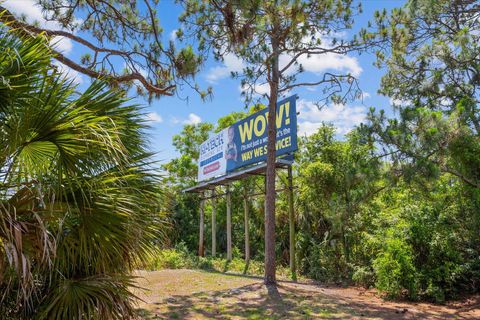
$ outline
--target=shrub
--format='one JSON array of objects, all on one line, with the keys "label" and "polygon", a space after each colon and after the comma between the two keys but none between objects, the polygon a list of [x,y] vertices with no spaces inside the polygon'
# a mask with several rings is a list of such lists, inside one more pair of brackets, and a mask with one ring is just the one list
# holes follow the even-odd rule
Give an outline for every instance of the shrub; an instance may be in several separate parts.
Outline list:
[{"label": "shrub", "polygon": [[[242,258],[234,257],[229,263],[225,258],[219,257],[199,257],[188,251],[187,246],[183,243],[179,243],[174,248],[157,250],[159,251],[155,254],[151,255],[148,260],[144,265],[143,268],[150,271],[165,269],[180,269],[185,268],[219,272],[225,272],[241,274],[247,273],[253,275],[262,276],[264,272],[264,267],[263,262],[255,260],[251,260],[247,270],[245,262]],[[277,266],[277,274],[283,278],[290,278],[290,272],[287,267]]]},{"label": "shrub", "polygon": [[354,266],[353,271],[352,279],[355,283],[355,284],[368,288],[374,285],[375,281],[375,272],[370,267],[366,266]]},{"label": "shrub", "polygon": [[398,298],[404,295],[405,291],[409,298],[415,299],[417,296],[416,270],[413,261],[413,256],[411,248],[404,240],[397,238],[391,238],[386,240],[384,249],[373,262],[373,266],[375,271],[376,281],[375,285],[380,291],[385,293],[390,298]]}]

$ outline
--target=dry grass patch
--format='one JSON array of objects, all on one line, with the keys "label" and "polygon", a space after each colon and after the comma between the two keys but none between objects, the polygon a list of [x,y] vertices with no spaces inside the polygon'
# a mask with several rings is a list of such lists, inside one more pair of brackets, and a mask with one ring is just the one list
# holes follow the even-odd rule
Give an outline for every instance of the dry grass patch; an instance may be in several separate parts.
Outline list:
[{"label": "dry grass patch", "polygon": [[277,287],[267,287],[262,284],[262,278],[182,269],[179,270],[165,270],[149,272],[143,271],[138,272],[139,278],[138,285],[149,290],[137,290],[137,294],[144,300],[139,306],[145,319],[314,319],[476,319],[480,318],[480,300],[476,298],[467,303],[442,306],[420,303],[405,303],[387,302],[377,297],[373,291],[367,291],[356,288],[345,288],[321,286],[313,283],[296,283],[281,281]]}]

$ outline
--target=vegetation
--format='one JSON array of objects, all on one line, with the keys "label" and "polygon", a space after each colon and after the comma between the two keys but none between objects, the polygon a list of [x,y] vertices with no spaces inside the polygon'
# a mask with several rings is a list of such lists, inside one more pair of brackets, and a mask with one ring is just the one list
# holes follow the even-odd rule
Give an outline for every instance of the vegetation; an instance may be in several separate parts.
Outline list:
[{"label": "vegetation", "polygon": [[[275,126],[270,127],[266,181],[257,176],[232,183],[234,259],[227,261],[206,245],[206,257],[197,257],[199,196],[181,192],[195,183],[199,144],[212,134],[262,108],[269,107],[269,123],[274,123],[277,99],[292,89],[311,85],[323,87],[323,103],[337,103],[360,97],[355,76],[325,73],[316,82],[303,82],[301,56],[358,52],[371,47],[376,50],[377,64],[385,72],[378,92],[391,98],[395,115],[389,118],[384,110],[371,109],[365,122],[340,138],[332,124],[323,123],[314,134],[301,138],[293,170],[295,185],[296,262],[301,276],[327,282],[375,287],[387,297],[441,302],[480,290],[480,44],[480,6],[473,1],[411,0],[402,8],[375,13],[374,21],[349,41],[339,39],[336,32],[352,29],[356,9],[350,0],[279,1],[180,1],[186,11],[181,18],[186,34],[197,35],[198,53],[188,46],[178,51],[172,42],[163,47],[155,6],[158,1],[146,1],[140,7],[136,1],[119,0],[77,1],[39,0],[46,19],[58,22],[60,30],[46,30],[4,9],[0,0],[0,313],[6,319],[123,319],[135,317],[134,269],[195,268],[219,272],[264,274],[266,284],[274,284],[277,274],[287,278],[289,261],[288,194],[274,192],[276,184],[287,188],[286,173],[274,171]],[[209,51],[220,61],[229,53],[244,59],[245,70],[232,76],[239,78],[248,103],[252,100],[259,84],[268,86],[267,106],[256,104],[247,112],[234,112],[213,123],[188,124],[172,139],[179,156],[162,165],[165,175],[158,176],[147,146],[145,116],[141,108],[130,103],[126,92],[136,83],[140,93],[158,97],[175,93],[177,81],[190,80]],[[56,51],[52,40],[59,35],[78,42],[95,52],[75,63]],[[55,59],[95,79],[85,90],[80,90],[53,66]],[[225,215],[218,215],[217,229],[205,228],[205,239],[217,234],[220,252],[224,252],[226,240]],[[249,207],[250,262],[244,263],[244,204]],[[205,225],[211,225],[212,202],[205,202]],[[217,199],[217,211],[225,212],[225,199]],[[87,14],[82,26],[74,19],[78,13]],[[124,62],[126,70],[116,70],[118,61]],[[209,93],[192,86],[203,98]],[[286,57],[286,63],[280,66],[280,57]],[[245,201],[245,193],[256,194]]]},{"label": "vegetation", "polygon": [[[452,175],[444,174],[436,180],[422,183],[413,182],[395,174],[390,163],[378,160],[374,145],[361,140],[358,131],[351,132],[346,140],[335,139],[333,126],[320,127],[317,133],[303,140],[295,173],[295,182],[297,189],[295,202],[297,233],[297,259],[300,273],[304,276],[326,282],[355,283],[368,287],[375,286],[389,297],[396,298],[405,296],[441,302],[469,292],[477,292],[480,278],[479,241],[478,228],[480,221],[478,192]],[[182,241],[192,253],[198,248],[198,199],[190,195],[181,195],[175,190],[163,194],[170,200],[164,210],[171,213],[172,222],[177,228],[168,237],[175,243]],[[233,184],[233,230],[234,258],[241,258],[244,249],[243,236],[243,187],[254,188],[255,181],[246,181]],[[250,200],[250,230],[251,254],[254,260],[263,259],[263,196]],[[276,249],[276,255],[282,268],[288,267],[288,211],[286,194],[279,194],[277,198],[277,232],[279,239]],[[217,237],[224,240],[226,236],[226,223],[224,215],[217,215]],[[217,201],[217,211],[224,212],[226,203],[220,197]],[[211,207],[209,203],[205,206],[207,227],[209,223]],[[224,241],[220,240],[220,251],[225,252]],[[210,237],[210,228],[206,227],[206,239]],[[211,252],[207,243],[207,255]],[[281,174],[279,182],[284,183]]]},{"label": "vegetation", "polygon": [[93,82],[85,92],[77,92],[75,86],[51,68],[52,53],[44,36],[20,38],[11,32],[0,29],[0,178],[0,288],[2,292],[0,303],[0,314],[8,319],[122,319],[134,315],[134,296],[128,289],[134,283],[130,272],[155,251],[155,243],[162,239],[162,218],[158,213],[158,192],[156,178],[149,165],[149,154],[146,149],[141,109],[127,103],[124,93],[107,89],[105,83]]},{"label": "vegetation", "polygon": [[[177,86],[186,83],[196,90],[203,98],[211,93],[211,89],[203,90],[192,83],[193,75],[197,72],[202,61],[200,56],[196,56],[191,47],[177,48],[174,41],[164,42],[162,29],[157,16],[159,0],[132,1],[128,0],[64,1],[52,0],[35,0],[34,4],[42,10],[43,20],[48,22],[28,20],[27,16],[9,11],[0,1],[0,22],[6,27],[28,36],[44,35],[51,40],[52,48],[55,52],[53,59],[86,76],[108,82],[111,86],[127,88],[136,87],[138,94],[154,98],[174,95],[177,91]],[[58,49],[58,43],[63,37],[82,47],[84,54],[78,59],[73,59]]]},{"label": "vegetation", "polygon": [[[478,5],[474,3],[443,1],[434,6],[426,1],[411,1],[403,8],[395,9],[390,15],[382,11],[375,15],[375,31],[362,33],[365,38],[377,38],[383,42],[377,53],[378,65],[387,69],[379,91],[392,98],[398,117],[388,118],[385,112],[372,109],[365,124],[353,130],[344,138],[338,138],[332,125],[324,125],[313,135],[302,139],[294,172],[297,190],[295,204],[297,232],[297,261],[302,275],[324,281],[349,282],[376,287],[390,298],[406,297],[440,302],[468,293],[478,292],[480,281],[480,204],[478,155],[480,150],[478,76],[479,34]],[[288,239],[286,195],[278,194],[275,215],[277,240],[274,254],[281,265],[287,266]],[[252,254],[254,259],[263,259],[263,196],[248,203],[254,213],[250,215]],[[233,206],[234,210],[234,245],[243,252],[242,192],[244,187],[253,188],[264,183],[252,179],[234,184]],[[174,223],[184,224],[177,216],[194,218],[188,222],[192,231],[198,223],[195,213],[198,199],[184,195],[171,197]],[[191,251],[196,249],[196,238],[183,238]],[[220,238],[224,237],[224,221],[218,221]],[[218,204],[220,213],[225,205],[221,199]],[[280,173],[277,183],[284,183],[284,176]],[[207,225],[210,209],[207,205]]]},{"label": "vegetation", "polygon": [[182,2],[186,12],[179,18],[186,26],[186,33],[197,39],[200,50],[212,50],[216,59],[223,60],[225,56],[232,54],[242,59],[246,65],[242,71],[231,75],[241,79],[242,93],[249,102],[259,93],[259,86],[265,86],[267,90],[262,96],[268,100],[267,165],[265,186],[266,190],[265,207],[265,284],[275,284],[275,252],[276,240],[275,225],[276,204],[275,200],[276,186],[275,172],[276,128],[275,124],[277,102],[281,96],[292,90],[304,87],[316,87],[321,89],[324,103],[332,102],[343,103],[350,97],[356,97],[359,93],[355,75],[324,72],[314,81],[305,80],[302,76],[304,70],[301,61],[312,56],[324,56],[328,54],[344,55],[348,53],[362,50],[371,45],[374,38],[364,37],[359,41],[355,38],[349,42],[339,38],[337,34],[352,28],[354,15],[361,10],[361,6],[354,6],[351,0],[333,1],[302,1],[278,0],[260,1],[256,0],[240,1],[223,0],[219,1],[203,2],[189,0]]},{"label": "vegetation", "polygon": [[[198,269],[213,272],[239,274],[246,274],[261,277],[264,273],[264,265],[262,261],[251,261],[248,266],[242,258],[240,252],[235,252],[235,258],[229,261],[222,257],[214,257],[210,256],[206,257],[202,257],[189,250],[185,243],[181,242],[171,248],[161,250],[148,258],[143,267],[145,270],[152,271],[166,269]],[[283,279],[288,279],[290,274],[288,267],[280,266],[276,273]]]}]

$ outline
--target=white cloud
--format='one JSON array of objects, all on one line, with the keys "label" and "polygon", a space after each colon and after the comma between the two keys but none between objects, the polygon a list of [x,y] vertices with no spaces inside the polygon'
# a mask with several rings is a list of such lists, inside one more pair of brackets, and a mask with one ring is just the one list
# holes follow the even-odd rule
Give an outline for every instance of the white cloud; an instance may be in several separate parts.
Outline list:
[{"label": "white cloud", "polygon": [[320,127],[322,122],[331,123],[337,128],[337,133],[342,134],[346,134],[355,126],[363,122],[367,113],[367,109],[362,106],[349,106],[341,104],[334,104],[326,106],[320,109],[311,101],[302,100],[298,101],[297,107],[299,112],[298,120],[299,126],[299,135],[310,135],[316,132],[316,130]]},{"label": "white cloud", "polygon": [[367,92],[362,92],[362,97],[361,95],[362,99],[366,99],[371,97],[371,94]]},{"label": "white cloud", "polygon": [[53,61],[53,64],[57,67],[59,72],[60,72],[68,78],[68,79],[73,80],[74,83],[78,85],[79,84],[83,83],[83,79],[82,75],[78,72],[63,64],[57,61]]},{"label": "white cloud", "polygon": [[[348,73],[355,77],[359,76],[363,70],[360,65],[357,58],[333,53],[324,53],[326,54],[311,55],[310,57],[307,55],[303,55],[298,58],[298,63],[302,65],[305,71],[317,74],[321,74],[327,71],[339,71],[343,73]],[[286,55],[280,56],[280,68],[283,68],[290,61],[291,57]],[[291,66],[287,71],[294,72],[294,66]]]},{"label": "white cloud", "polygon": [[37,6],[35,0],[7,0],[1,4],[13,13],[18,15],[25,14],[28,22],[38,21],[39,22],[45,22],[42,12],[39,6]]},{"label": "white cloud", "polygon": [[[296,61],[301,64],[305,72],[310,72],[318,75],[328,71],[335,71],[344,74],[350,74],[355,77],[359,77],[363,70],[357,58],[346,55],[328,52],[323,54],[311,55],[303,54]],[[246,66],[245,62],[233,54],[227,54],[224,58],[223,65],[221,66],[210,68],[206,76],[206,80],[211,83],[215,83],[222,79],[230,76],[231,72],[241,72]],[[345,32],[330,35],[316,36],[321,38],[325,48],[333,48],[332,37],[341,38],[347,37]],[[280,56],[280,69],[283,69],[291,59],[292,55],[285,54]],[[285,73],[290,74],[295,71],[296,66],[292,65]],[[264,90],[255,88],[257,93],[261,94],[265,92]],[[307,36],[302,42],[308,43],[310,41]]]},{"label": "white cloud", "polygon": [[181,122],[184,124],[193,124],[193,125],[201,123],[202,120],[201,117],[193,113],[191,113],[187,116],[189,117],[185,120]]},{"label": "white cloud", "polygon": [[[41,28],[53,30],[58,30],[62,29],[60,24],[56,22],[52,21],[46,21],[42,13],[41,9],[34,0],[7,0],[2,3],[3,6],[17,16],[25,15],[27,23],[32,23],[37,22]],[[67,38],[63,37],[54,37],[51,41],[52,46],[54,46],[57,50],[63,54],[67,54],[72,51],[73,44],[71,40]]]},{"label": "white cloud", "polygon": [[229,77],[231,74],[231,72],[240,72],[245,66],[243,61],[239,58],[232,54],[228,54],[224,57],[223,66],[216,67],[210,68],[206,76],[206,80],[211,83],[215,83],[220,80]]},{"label": "white cloud", "polygon": [[159,123],[163,122],[163,118],[156,112],[151,112],[145,115],[146,121],[155,123]]},{"label": "white cloud", "polygon": [[170,118],[170,122],[175,125],[176,124],[180,123],[182,121],[176,117],[172,116]]},{"label": "white cloud", "polygon": [[177,38],[177,29],[173,29],[170,33],[169,38],[171,41],[175,41]]},{"label": "white cloud", "polygon": [[50,45],[54,48],[59,52],[63,54],[67,54],[71,52],[73,47],[73,44],[71,40],[65,37],[57,37],[59,36],[55,37],[50,41]]},{"label": "white cloud", "polygon": [[[254,87],[254,92],[259,95],[269,94],[270,92],[270,88],[268,84],[269,83],[263,83],[259,84],[255,84]],[[238,87],[240,92],[242,92],[250,89],[250,87],[246,85],[242,86],[240,86]]]},{"label": "white cloud", "polygon": [[408,100],[404,100],[400,99],[390,98],[389,101],[392,106],[397,107],[403,107],[407,106],[410,102]]},{"label": "white cloud", "polygon": [[[327,71],[338,71],[344,73],[348,73],[355,77],[359,76],[363,70],[360,65],[357,58],[346,55],[329,52],[322,54],[314,54],[310,55],[306,54],[301,55],[296,61],[303,66],[304,71],[317,74],[321,74]],[[346,32],[335,32],[337,33],[325,34],[316,34],[315,38],[320,39],[323,47],[327,49],[335,46],[333,39],[345,38],[347,36]],[[282,55],[279,62],[281,69],[286,66],[288,62],[290,62],[292,55]],[[293,73],[298,66],[291,65],[287,71],[287,73]],[[309,35],[301,41],[306,44],[311,42]]]}]

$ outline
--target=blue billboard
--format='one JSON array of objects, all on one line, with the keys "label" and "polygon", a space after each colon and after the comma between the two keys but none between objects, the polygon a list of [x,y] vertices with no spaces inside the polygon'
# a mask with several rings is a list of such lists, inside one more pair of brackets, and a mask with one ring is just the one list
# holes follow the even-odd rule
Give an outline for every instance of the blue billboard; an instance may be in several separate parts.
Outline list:
[{"label": "blue billboard", "polygon": [[[215,177],[224,175],[242,167],[259,162],[266,161],[267,156],[268,114],[268,108],[265,108],[232,125],[211,137],[200,145],[200,155],[198,165],[198,181],[206,180]],[[298,148],[297,143],[297,129],[296,96],[292,96],[277,103],[276,122],[277,133],[276,140],[276,155],[280,156],[293,153]]]},{"label": "blue billboard", "polygon": [[[227,135],[225,157],[227,161],[226,170],[230,172],[242,167],[259,162],[266,161],[267,157],[268,113],[268,107],[234,124],[227,129]],[[277,103],[276,122],[277,133],[276,140],[276,155],[278,156],[291,153],[297,149],[297,125],[296,102],[296,96],[292,96]]]}]

